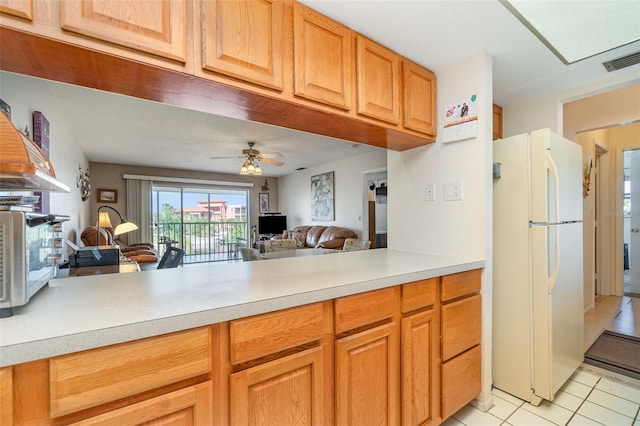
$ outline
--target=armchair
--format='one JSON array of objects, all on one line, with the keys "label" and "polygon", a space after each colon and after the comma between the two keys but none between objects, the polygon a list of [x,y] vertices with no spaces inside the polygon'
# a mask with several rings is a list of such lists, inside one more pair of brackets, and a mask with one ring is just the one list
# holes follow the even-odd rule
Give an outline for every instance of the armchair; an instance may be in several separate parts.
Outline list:
[{"label": "armchair", "polygon": [[151,263],[158,262],[159,258],[157,253],[154,249],[153,244],[147,243],[131,245],[125,244],[114,238],[108,228],[99,228],[91,226],[85,229],[81,234],[81,241],[86,246],[108,245],[119,244],[121,253],[128,258],[139,263]]}]

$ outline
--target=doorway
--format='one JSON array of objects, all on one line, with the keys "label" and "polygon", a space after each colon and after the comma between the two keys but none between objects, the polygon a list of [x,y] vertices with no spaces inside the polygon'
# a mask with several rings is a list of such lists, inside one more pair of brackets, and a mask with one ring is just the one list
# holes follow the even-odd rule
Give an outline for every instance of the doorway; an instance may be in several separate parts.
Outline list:
[{"label": "doorway", "polygon": [[640,296],[640,178],[640,149],[632,149],[623,152],[623,170],[624,176],[623,199],[623,238],[624,242],[623,261],[624,295]]},{"label": "doorway", "polygon": [[385,168],[384,170],[377,170],[364,173],[364,180],[365,189],[363,192],[365,196],[363,212],[366,220],[363,220],[363,227],[362,238],[371,240],[371,248],[387,248],[387,193],[388,189],[387,178],[387,172]]}]

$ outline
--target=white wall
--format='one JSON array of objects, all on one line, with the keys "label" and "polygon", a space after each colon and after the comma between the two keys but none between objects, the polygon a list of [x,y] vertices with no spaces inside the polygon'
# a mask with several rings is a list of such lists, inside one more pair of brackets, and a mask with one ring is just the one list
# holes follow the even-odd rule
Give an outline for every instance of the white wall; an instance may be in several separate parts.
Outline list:
[{"label": "white wall", "polygon": [[[530,99],[520,102],[513,102],[503,106],[503,125],[504,137],[520,134],[543,128],[549,128],[557,134],[564,135],[563,122],[563,104],[640,83],[640,77],[636,66],[631,69],[613,72],[610,76],[601,80],[569,89],[561,92],[543,95],[536,99]],[[598,128],[595,124],[591,129]],[[574,129],[577,130],[588,130],[586,129]]]},{"label": "white wall", "polygon": [[[366,221],[363,211],[363,177],[365,172],[386,167],[386,152],[382,149],[371,153],[346,159],[316,167],[295,172],[278,180],[278,191],[279,197],[278,210],[287,216],[288,227],[291,228],[302,225],[334,225],[348,228],[354,230],[360,237],[363,226],[363,220]],[[311,222],[311,176],[334,171],[335,195],[335,220],[330,222]],[[393,192],[394,188],[390,186],[389,191]]]},{"label": "white wall", "polygon": [[18,79],[13,73],[0,72],[0,97],[11,106],[12,123],[22,130],[28,125],[30,134],[33,135],[32,115],[34,111],[41,111],[50,123],[50,159],[58,180],[68,185],[71,189],[70,193],[52,192],[50,198],[50,213],[70,215],[71,221],[64,224],[64,237],[73,242],[78,243],[80,230],[87,226],[89,215],[89,202],[82,202],[76,183],[79,165],[84,171],[88,166],[88,162],[77,141],[66,123],[64,116],[59,109],[56,100],[48,89],[47,81],[39,79],[32,79],[30,84],[24,84],[25,79]]},{"label": "white wall", "polygon": [[[491,406],[491,358],[492,206],[492,60],[487,54],[480,53],[460,63],[439,71],[437,75],[438,140],[434,144],[402,152],[388,152],[388,181],[390,189],[388,198],[389,236],[389,247],[395,249],[429,252],[469,258],[482,259],[486,261],[482,285],[483,315],[482,345],[483,349],[483,376],[482,393],[478,399],[482,409]],[[475,94],[478,98],[478,136],[465,141],[443,144],[441,139],[444,107]],[[442,183],[459,180],[463,188],[463,201],[443,201]],[[427,183],[436,183],[436,201],[425,201],[425,187]]]}]

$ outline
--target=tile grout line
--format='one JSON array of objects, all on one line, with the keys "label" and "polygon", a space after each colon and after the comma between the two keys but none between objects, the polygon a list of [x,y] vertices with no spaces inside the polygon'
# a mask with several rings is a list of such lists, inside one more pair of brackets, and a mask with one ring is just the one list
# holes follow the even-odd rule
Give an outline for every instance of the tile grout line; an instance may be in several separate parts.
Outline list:
[{"label": "tile grout line", "polygon": [[[591,389],[587,395],[583,398],[581,403],[580,404],[573,412],[571,416],[565,425],[568,425],[571,421],[576,415],[581,407],[582,407],[596,387],[602,378],[598,376],[598,379],[591,388]],[[596,423],[601,424],[603,424],[593,419],[586,417],[587,418],[592,421]]]}]

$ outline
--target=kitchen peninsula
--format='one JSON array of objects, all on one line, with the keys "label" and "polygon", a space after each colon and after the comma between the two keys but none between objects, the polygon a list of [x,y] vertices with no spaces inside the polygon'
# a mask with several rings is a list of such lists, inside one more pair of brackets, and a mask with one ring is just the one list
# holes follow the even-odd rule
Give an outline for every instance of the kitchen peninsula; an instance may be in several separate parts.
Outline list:
[{"label": "kitchen peninsula", "polygon": [[[55,280],[12,317],[0,320],[0,384],[2,396],[2,424],[23,424],[37,419],[38,424],[66,424],[85,421],[91,424],[129,418],[135,413],[137,421],[175,415],[188,416],[194,424],[232,424],[252,422],[263,416],[282,416],[289,421],[308,415],[320,424],[344,424],[345,416],[379,416],[399,420],[407,416],[416,420],[432,417],[436,424],[475,397],[480,390],[480,274],[485,261],[393,250],[383,249],[329,255],[224,264]],[[366,398],[351,398],[350,392],[365,392]]]}]

